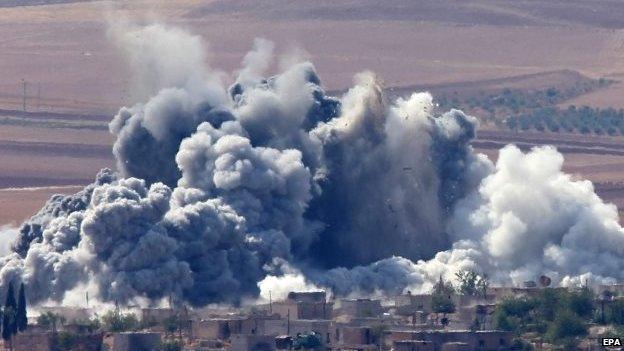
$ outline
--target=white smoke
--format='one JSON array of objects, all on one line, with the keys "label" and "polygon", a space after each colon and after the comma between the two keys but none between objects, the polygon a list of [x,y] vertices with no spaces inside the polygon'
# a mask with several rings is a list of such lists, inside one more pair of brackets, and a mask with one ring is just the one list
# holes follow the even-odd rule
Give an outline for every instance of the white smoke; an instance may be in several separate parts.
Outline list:
[{"label": "white smoke", "polygon": [[10,225],[2,225],[0,228],[0,255],[3,256],[9,254],[11,251],[11,246],[12,242],[16,239],[19,234],[19,228],[16,228]]},{"label": "white smoke", "polygon": [[274,46],[272,42],[258,37],[254,42],[253,49],[243,58],[243,68],[238,73],[238,82],[245,86],[254,84],[265,77],[272,61]]},{"label": "white smoke", "polygon": [[294,267],[282,259],[277,258],[270,264],[279,266],[281,274],[279,275],[268,275],[257,284],[260,290],[259,296],[262,302],[278,301],[286,299],[289,293],[293,291],[302,292],[310,292],[323,290],[324,289],[310,282],[301,271]]},{"label": "white smoke", "polygon": [[272,62],[273,43],[257,39],[234,84],[228,89],[205,63],[205,47],[199,38],[176,28],[154,25],[110,30],[112,36],[128,56],[151,95],[146,102],[122,108],[110,124],[110,130],[117,138],[113,148],[119,174],[103,169],[92,184],[73,196],[55,196],[21,228],[12,252],[0,258],[0,285],[22,280],[28,285],[32,302],[76,300],[79,289],[88,289],[92,298],[107,302],[160,304],[167,295],[197,306],[215,303],[239,303],[272,293],[277,298],[291,289],[314,290],[325,287],[337,295],[393,293],[429,290],[440,275],[452,280],[457,270],[470,268],[486,274],[496,283],[517,283],[547,274],[563,285],[591,277],[599,281],[624,280],[624,231],[618,223],[617,209],[598,198],[590,182],[575,180],[561,171],[563,157],[552,148],[540,148],[524,153],[512,145],[502,149],[495,165],[483,155],[475,153],[469,142],[476,137],[477,120],[457,110],[437,111],[431,95],[423,92],[389,102],[373,73],[357,74],[354,87],[339,99],[326,94],[312,63],[296,61],[274,77],[264,77]]},{"label": "white smoke", "polygon": [[516,283],[534,279],[543,272],[564,279],[590,272],[597,276],[620,279],[624,278],[617,267],[621,267],[621,258],[624,253],[624,231],[618,222],[618,212],[614,205],[604,203],[596,194],[590,181],[576,180],[562,172],[564,157],[551,147],[534,148],[530,153],[524,153],[514,146],[508,146],[500,150],[495,172],[484,179],[476,193],[465,199],[459,204],[450,232],[455,233],[457,239],[469,239],[479,243],[481,250],[487,254],[490,262],[482,262],[497,270],[500,280],[507,276]]},{"label": "white smoke", "polygon": [[[192,94],[201,94],[204,98],[223,98],[219,91],[211,91],[210,87],[220,86],[220,80],[223,73],[210,69],[208,65],[207,46],[199,36],[191,35],[187,32],[178,28],[154,24],[145,26],[139,26],[129,22],[122,18],[110,22],[108,35],[112,42],[121,52],[130,66],[133,75],[132,82],[134,86],[132,92],[134,98],[146,99],[151,97],[164,88],[185,88],[186,93]],[[193,96],[198,98],[202,96]]]}]

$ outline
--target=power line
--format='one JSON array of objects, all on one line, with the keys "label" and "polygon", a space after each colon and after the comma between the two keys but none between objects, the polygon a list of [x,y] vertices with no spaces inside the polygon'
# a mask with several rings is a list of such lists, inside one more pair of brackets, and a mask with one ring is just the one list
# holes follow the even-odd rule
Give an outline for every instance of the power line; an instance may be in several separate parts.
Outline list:
[{"label": "power line", "polygon": [[27,82],[24,80],[26,79],[22,79],[23,94],[22,103],[22,108],[25,113],[26,110],[26,96]]}]

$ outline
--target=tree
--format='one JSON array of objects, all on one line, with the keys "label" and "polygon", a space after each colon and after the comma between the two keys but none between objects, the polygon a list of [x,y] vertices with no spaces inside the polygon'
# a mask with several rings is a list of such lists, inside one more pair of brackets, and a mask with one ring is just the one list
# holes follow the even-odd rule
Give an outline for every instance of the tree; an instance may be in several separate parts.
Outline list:
[{"label": "tree", "polygon": [[73,349],[76,345],[78,340],[78,336],[75,334],[70,332],[64,331],[63,331],[58,334],[57,343],[58,349],[64,351],[69,351]]},{"label": "tree", "polygon": [[445,325],[444,321],[449,322],[446,318],[446,314],[453,313],[455,312],[455,306],[452,300],[452,294],[454,293],[454,289],[450,283],[445,283],[440,275],[439,282],[435,285],[434,290],[432,297],[431,303],[433,312],[444,315],[443,316],[442,320]]},{"label": "tree", "polygon": [[509,297],[503,300],[496,308],[493,318],[494,324],[497,329],[512,331],[518,336],[524,333],[531,332],[537,333],[550,342],[566,349],[574,349],[579,337],[587,334],[588,324],[596,313],[593,301],[594,297],[592,292],[587,288],[573,290],[546,288],[541,290],[535,297]]},{"label": "tree", "polygon": [[451,298],[448,296],[440,294],[434,294],[432,297],[432,308],[433,312],[446,314],[450,313],[454,313],[455,309],[455,306]]},{"label": "tree", "polygon": [[25,288],[23,283],[22,283],[19,290],[17,307],[16,322],[18,331],[22,332],[26,330],[28,326],[27,312],[25,292]]},{"label": "tree", "polygon": [[552,288],[546,288],[541,290],[536,300],[536,311],[541,319],[547,321],[553,321],[555,317],[558,308],[565,300],[559,290]]},{"label": "tree", "polygon": [[316,350],[321,348],[322,344],[321,338],[319,334],[314,332],[309,332],[311,333],[306,333],[297,335],[294,341],[294,349],[297,350],[303,349],[308,350]]},{"label": "tree", "polygon": [[621,326],[624,325],[624,300],[616,300],[611,303],[607,311],[606,316],[606,322],[609,323]]},{"label": "tree", "polygon": [[105,330],[111,332],[121,332],[134,330],[139,327],[139,322],[135,315],[131,313],[127,314],[123,314],[117,309],[105,313],[101,318],[102,324]]},{"label": "tree", "polygon": [[590,289],[585,287],[577,291],[573,291],[566,294],[565,298],[562,302],[568,306],[574,313],[583,318],[588,319],[592,317],[595,309],[594,302],[594,296]]},{"label": "tree", "polygon": [[78,319],[74,321],[75,325],[79,328],[78,330],[82,333],[86,332],[87,333],[92,333],[100,329],[101,325],[99,319],[96,314],[96,316],[92,318],[82,319]]},{"label": "tree", "polygon": [[605,322],[606,324],[605,309],[605,304],[613,299],[614,294],[610,291],[608,290],[604,290],[600,295],[599,299],[601,308],[600,311],[600,323],[604,324]]},{"label": "tree", "polygon": [[517,117],[513,116],[509,116],[505,121],[506,124],[509,129],[517,132],[518,122],[518,121]]},{"label": "tree", "polygon": [[163,351],[179,351],[183,350],[183,346],[181,341],[179,340],[167,340],[165,341],[164,341],[162,346]]},{"label": "tree", "polygon": [[505,297],[496,307],[493,317],[493,322],[496,329],[511,331],[518,335],[529,330],[531,325],[535,325],[534,317],[536,313],[538,303],[538,299],[523,297]]},{"label": "tree", "polygon": [[583,319],[570,310],[559,310],[553,322],[548,326],[547,337],[551,342],[556,342],[563,343],[572,339],[578,336],[583,336],[587,334],[587,325]]},{"label": "tree", "polygon": [[444,281],[441,275],[440,274],[439,281],[434,285],[433,290],[433,294],[452,295],[455,291],[455,290],[451,283],[447,282]]},{"label": "tree", "polygon": [[51,329],[53,333],[56,333],[57,327],[57,323],[61,322],[61,324],[65,322],[65,320],[62,316],[49,311],[39,315],[37,319],[37,324],[40,326]]},{"label": "tree", "polygon": [[485,296],[487,288],[489,284],[486,275],[482,276],[472,270],[461,270],[455,273],[459,283],[458,292],[462,295],[474,296],[481,295]]},{"label": "tree", "polygon": [[178,328],[178,316],[176,315],[171,315],[163,320],[163,326],[165,331],[165,335],[173,335]]},{"label": "tree", "polygon": [[15,299],[15,295],[13,286],[12,281],[9,285],[5,302],[3,317],[2,328],[2,338],[6,341],[10,341],[10,348],[12,351],[12,336],[17,333],[16,312],[17,314],[17,303]]}]

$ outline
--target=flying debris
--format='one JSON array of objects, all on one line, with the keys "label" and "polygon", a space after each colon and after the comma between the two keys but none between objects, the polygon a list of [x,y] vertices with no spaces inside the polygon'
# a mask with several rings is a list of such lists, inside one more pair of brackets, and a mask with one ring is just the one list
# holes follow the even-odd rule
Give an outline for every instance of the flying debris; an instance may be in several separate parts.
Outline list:
[{"label": "flying debris", "polygon": [[476,269],[489,275],[491,282],[520,284],[544,273],[556,284],[572,284],[590,278],[605,282],[624,279],[624,231],[618,223],[618,209],[597,197],[591,182],[575,180],[562,172],[563,158],[553,147],[540,147],[525,153],[513,145],[501,149],[496,164],[470,146],[477,132],[477,119],[457,110],[437,114],[430,93],[418,93],[389,102],[372,72],[356,74],[354,86],[341,97],[328,96],[312,63],[299,61],[273,76],[267,76],[275,45],[259,38],[245,58],[236,80],[226,87],[221,73],[206,66],[206,51],[201,38],[175,28],[153,25],[144,27],[112,27],[110,36],[128,57],[136,73],[136,92],[146,101],[120,109],[108,126],[116,139],[113,149],[118,171],[102,170],[91,185],[72,196],[55,196],[23,226],[11,252],[0,259],[0,287],[16,280],[27,284],[31,302],[62,301],[73,294],[88,291],[91,299],[123,304],[159,301],[168,297],[197,306],[213,303],[237,303],[283,285],[330,289],[337,295],[430,290],[440,276],[451,281],[460,269]]},{"label": "flying debris", "polygon": [[547,287],[551,285],[551,278],[547,277],[549,276],[541,275],[539,281],[541,286],[543,287]]},{"label": "flying debris", "polygon": [[392,204],[388,203],[388,210],[393,213],[396,212],[392,206]]}]

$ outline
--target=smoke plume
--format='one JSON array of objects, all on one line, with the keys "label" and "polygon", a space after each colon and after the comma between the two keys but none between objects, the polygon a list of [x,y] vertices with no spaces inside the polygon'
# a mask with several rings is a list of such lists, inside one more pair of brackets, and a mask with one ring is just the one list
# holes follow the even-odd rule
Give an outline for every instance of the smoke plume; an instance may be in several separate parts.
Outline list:
[{"label": "smoke plume", "polygon": [[327,288],[337,295],[427,291],[441,274],[451,280],[459,269],[475,269],[499,283],[519,283],[548,273],[557,283],[570,284],[589,277],[602,281],[623,280],[624,230],[619,226],[617,208],[601,201],[588,181],[576,180],[562,172],[563,157],[554,148],[542,147],[525,153],[512,145],[502,148],[496,165],[470,147],[477,132],[477,119],[457,110],[439,111],[429,93],[417,93],[389,102],[373,73],[356,74],[354,86],[341,97],[328,96],[311,62],[294,62],[278,74],[266,77],[273,59],[274,44],[258,38],[229,87],[222,83],[222,74],[207,67],[205,47],[200,38],[173,27],[156,26],[113,28],[110,35],[136,68],[137,78],[150,96],[145,102],[121,108],[109,125],[116,139],[113,149],[118,171],[102,170],[93,183],[73,196],[55,196],[22,227],[11,252],[0,259],[0,286],[18,280],[28,284],[31,301],[62,301],[68,293],[89,285],[102,302],[158,301],[167,295],[196,306],[217,302],[235,303],[273,291]]}]

